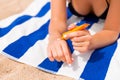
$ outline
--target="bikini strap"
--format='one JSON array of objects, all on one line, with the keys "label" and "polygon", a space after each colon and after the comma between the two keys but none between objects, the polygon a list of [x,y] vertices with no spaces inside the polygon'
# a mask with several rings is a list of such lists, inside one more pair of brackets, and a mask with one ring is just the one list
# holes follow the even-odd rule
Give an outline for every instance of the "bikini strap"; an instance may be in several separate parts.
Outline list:
[{"label": "bikini strap", "polygon": [[108,0],[106,0],[107,6],[109,6],[109,4]]}]

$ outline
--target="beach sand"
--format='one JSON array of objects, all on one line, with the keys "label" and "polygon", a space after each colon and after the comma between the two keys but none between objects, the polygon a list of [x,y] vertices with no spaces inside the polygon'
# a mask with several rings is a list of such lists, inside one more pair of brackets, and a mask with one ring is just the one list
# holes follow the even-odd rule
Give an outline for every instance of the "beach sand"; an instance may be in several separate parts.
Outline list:
[{"label": "beach sand", "polygon": [[[0,54],[0,80],[74,80],[74,79],[69,77],[57,75],[51,74],[40,70],[36,68],[29,65],[17,62],[13,60],[7,58],[7,57]],[[0,20],[4,19],[12,15],[19,13],[25,9],[33,0],[0,0]]]}]

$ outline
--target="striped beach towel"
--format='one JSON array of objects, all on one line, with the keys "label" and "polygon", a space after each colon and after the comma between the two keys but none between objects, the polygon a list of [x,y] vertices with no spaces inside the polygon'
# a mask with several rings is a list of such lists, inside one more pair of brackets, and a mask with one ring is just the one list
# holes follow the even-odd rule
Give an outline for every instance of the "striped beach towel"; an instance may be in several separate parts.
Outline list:
[{"label": "striped beach towel", "polygon": [[[120,39],[119,37],[117,41],[110,45],[102,48],[90,51],[84,54],[78,52],[73,49],[72,45],[70,40],[66,40],[69,46],[72,53],[72,55],[75,60],[73,64],[71,66],[65,63],[56,61],[52,62],[51,63],[47,57],[47,53],[48,35],[49,37],[48,31],[48,27],[50,20],[50,0],[34,0],[31,5],[30,5],[22,12],[18,14],[9,17],[5,19],[0,21],[0,53],[16,61],[24,63],[35,67],[42,70],[55,74],[62,75],[74,78],[77,80],[83,79],[84,80],[120,80],[120,75],[119,77],[120,71],[120,53]],[[90,23],[90,25],[87,29],[89,30],[91,34],[95,34],[97,32],[101,30],[104,24],[104,20],[100,19],[97,18],[93,16],[83,17],[79,17],[79,18],[73,15],[69,10],[69,8],[67,8],[67,12],[68,16],[67,15],[68,21],[68,25],[72,23],[76,23],[78,25],[85,23]]]}]

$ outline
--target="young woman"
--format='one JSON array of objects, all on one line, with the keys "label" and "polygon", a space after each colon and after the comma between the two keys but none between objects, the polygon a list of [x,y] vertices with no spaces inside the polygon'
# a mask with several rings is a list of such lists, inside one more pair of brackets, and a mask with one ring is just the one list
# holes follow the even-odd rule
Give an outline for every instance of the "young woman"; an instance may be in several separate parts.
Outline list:
[{"label": "young woman", "polygon": [[[120,30],[120,9],[119,11],[120,5],[120,0],[71,0],[69,4],[69,7],[72,13],[77,16],[86,16],[91,14],[96,16],[99,18],[104,18],[105,20],[104,29],[94,35],[92,35],[88,32],[90,31],[83,30],[74,32],[67,35],[66,36],[65,38],[67,39],[71,39],[73,46],[74,49],[80,52],[84,52],[89,51],[89,50],[98,48],[106,46],[110,44],[111,44],[117,40]],[[51,0],[51,21],[49,27],[49,32],[50,36],[49,37],[48,52],[48,56],[51,61],[55,61],[54,60],[66,62],[66,63],[71,64],[73,61],[71,54],[69,50],[69,48],[65,40],[62,40],[61,37],[62,33],[66,31],[67,29],[67,20],[66,15],[67,17],[66,10],[66,0]],[[73,25],[72,27],[74,27]]]}]

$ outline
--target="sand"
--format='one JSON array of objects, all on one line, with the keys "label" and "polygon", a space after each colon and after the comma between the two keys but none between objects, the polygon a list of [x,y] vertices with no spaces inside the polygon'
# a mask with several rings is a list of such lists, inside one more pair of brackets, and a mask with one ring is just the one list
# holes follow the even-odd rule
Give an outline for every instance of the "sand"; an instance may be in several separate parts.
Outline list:
[{"label": "sand", "polygon": [[[7,57],[0,54],[0,80],[74,80],[74,79],[69,77],[57,75],[51,74],[40,70],[36,68],[29,65],[17,62],[13,60],[7,58]],[[12,15],[19,13],[25,9],[33,0],[0,0],[0,20],[4,19]]]}]

